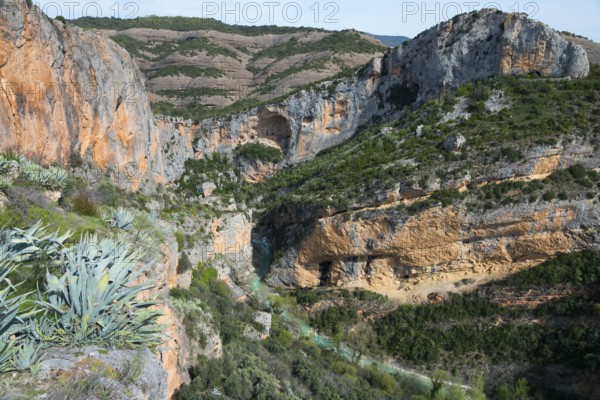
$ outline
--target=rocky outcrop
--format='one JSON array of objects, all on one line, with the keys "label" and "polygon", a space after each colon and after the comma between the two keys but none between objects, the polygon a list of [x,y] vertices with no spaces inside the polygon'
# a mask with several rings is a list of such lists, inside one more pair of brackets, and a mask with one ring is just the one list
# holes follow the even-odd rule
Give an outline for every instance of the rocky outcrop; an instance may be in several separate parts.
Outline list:
[{"label": "rocky outcrop", "polygon": [[139,351],[125,350],[116,350],[108,351],[95,347],[72,349],[50,349],[44,352],[44,357],[39,366],[38,375],[29,377],[25,374],[9,388],[3,399],[68,399],[99,398],[105,395],[115,399],[132,400],[163,400],[167,398],[166,373],[158,359],[148,349]]},{"label": "rocky outcrop", "polygon": [[274,270],[269,281],[273,284],[304,287],[333,286],[380,288],[395,288],[404,283],[417,284],[424,280],[445,281],[451,273],[463,277],[479,274],[503,275],[542,262],[560,253],[600,245],[598,233],[600,226],[600,205],[593,201],[544,203],[530,206],[500,207],[493,212],[474,214],[455,208],[436,208],[408,218],[391,210],[372,211],[363,216],[352,213],[320,219],[301,242],[300,246],[288,255]]},{"label": "rocky outcrop", "polygon": [[600,202],[577,195],[573,200],[516,200],[509,205],[496,205],[492,210],[475,207],[468,199],[451,207],[438,206],[425,211],[408,213],[402,207],[427,198],[433,191],[455,187],[467,193],[481,185],[495,185],[500,182],[542,180],[555,172],[579,164],[590,170],[600,168],[600,161],[592,145],[576,142],[549,146],[538,146],[528,150],[521,161],[502,166],[498,164],[477,166],[477,180],[473,181],[470,175],[461,180],[428,182],[426,187],[411,189],[405,185],[351,205],[349,211],[296,209],[283,207],[262,220],[269,232],[262,235],[277,235],[278,247],[287,249],[273,264],[267,280],[273,286],[302,287],[335,286],[366,288],[404,299],[409,292],[415,301],[425,301],[429,292],[419,292],[420,288],[448,284],[439,291],[457,290],[451,284],[465,279],[499,277],[542,262],[562,253],[597,247],[600,243]]},{"label": "rocky outcrop", "polygon": [[462,15],[434,27],[382,57],[373,60],[353,77],[345,82],[333,81],[298,93],[276,104],[256,108],[228,118],[205,120],[196,134],[199,153],[229,152],[241,144],[265,138],[282,150],[287,164],[294,164],[312,158],[321,151],[345,141],[354,134],[361,125],[400,117],[404,107],[444,95],[469,82],[494,76],[535,73],[547,77],[583,78],[589,73],[589,61],[582,47],[564,39],[556,32],[542,23],[528,19],[525,14],[508,14],[486,8],[482,11]]},{"label": "rocky outcrop", "polygon": [[583,47],[587,54],[590,64],[600,64],[600,44],[584,37],[578,36],[572,34],[568,34],[562,31],[561,36],[565,39],[579,45]]},{"label": "rocky outcrop", "polygon": [[486,9],[481,11],[461,15],[438,25],[420,34],[413,40],[399,48],[388,53],[384,59],[384,74],[396,77],[395,81],[416,86],[419,90],[417,98],[420,101],[438,97],[470,81],[474,81],[493,76],[536,73],[540,76],[582,78],[589,74],[589,63],[585,50],[579,45],[566,41],[555,31],[543,23],[529,19],[526,14],[508,14],[492,9]]},{"label": "rocky outcrop", "polygon": [[12,150],[45,163],[58,162],[82,169],[98,169],[103,175],[108,172],[119,186],[131,189],[150,188],[173,179],[181,171],[163,153],[164,136],[178,136],[174,141],[181,147],[191,148],[191,135],[184,133],[172,126],[158,129],[147,99],[142,76],[128,53],[109,39],[48,18],[36,7],[29,8],[24,0],[5,0],[1,2],[0,69],[0,100],[4,106],[0,116],[0,151]]}]

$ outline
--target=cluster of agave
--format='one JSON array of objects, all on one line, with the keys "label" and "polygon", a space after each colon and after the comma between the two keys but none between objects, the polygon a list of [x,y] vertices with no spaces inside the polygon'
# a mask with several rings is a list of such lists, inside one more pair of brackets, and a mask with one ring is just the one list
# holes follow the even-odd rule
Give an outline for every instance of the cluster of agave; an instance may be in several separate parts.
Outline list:
[{"label": "cluster of agave", "polygon": [[[139,294],[155,286],[155,280],[142,281],[149,266],[137,268],[141,255],[132,249],[129,243],[123,238],[99,240],[94,234],[81,237],[78,243],[70,247],[64,245],[70,234],[60,236],[47,234],[39,222],[27,231],[10,229],[0,234],[0,240],[3,251],[0,267],[0,278],[6,285],[0,292],[0,371],[29,369],[35,366],[39,359],[41,349],[52,346],[78,346],[91,344],[110,347],[158,346],[163,341],[162,328],[156,323],[161,314],[154,309],[156,302],[152,299],[145,301],[138,298]],[[43,253],[60,267],[60,277],[47,272],[47,282],[44,289],[39,289],[32,302],[28,299],[31,294],[14,296],[14,287],[7,278],[15,268],[25,267],[27,261]],[[29,310],[25,315],[20,312],[24,309]]]},{"label": "cluster of agave", "polygon": [[[45,168],[38,164],[21,156],[17,162],[21,175],[27,179],[38,183],[47,189],[54,190],[63,190],[66,185],[68,177],[68,173],[63,169],[56,166],[52,166]],[[6,174],[15,166],[16,161],[0,155],[0,189],[7,189],[11,187],[13,182],[11,177]]]},{"label": "cluster of agave", "polygon": [[45,168],[34,162],[23,157],[21,157],[19,163],[21,172],[25,177],[27,179],[35,182],[50,190],[59,190],[64,188],[67,182],[68,174],[64,169],[56,166],[52,166]]},{"label": "cluster of agave", "polygon": [[111,210],[109,215],[105,215],[103,219],[110,227],[119,229],[124,230],[128,230],[133,227],[133,223],[135,219],[135,215],[130,211],[120,206],[119,208]]},{"label": "cluster of agave", "polygon": [[7,189],[11,187],[13,182],[11,178],[7,175],[14,165],[14,161],[7,158],[1,155],[0,156],[0,189]]},{"label": "cluster of agave", "polygon": [[9,262],[3,261],[0,265],[0,283],[2,283],[2,287],[0,287],[0,373],[10,369],[11,364],[17,352],[14,339],[7,338],[12,328],[23,322],[18,316],[20,306],[24,300],[22,296],[9,297],[14,288],[8,279],[8,275],[14,270],[15,266]]}]

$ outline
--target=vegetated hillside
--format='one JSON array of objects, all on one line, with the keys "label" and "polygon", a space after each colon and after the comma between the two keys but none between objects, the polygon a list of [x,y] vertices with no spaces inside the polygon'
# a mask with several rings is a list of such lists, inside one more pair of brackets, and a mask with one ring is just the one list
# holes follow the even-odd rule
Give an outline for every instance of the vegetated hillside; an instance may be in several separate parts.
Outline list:
[{"label": "vegetated hillside", "polygon": [[[365,354],[392,355],[400,364],[430,373],[437,368],[455,373],[471,382],[480,374],[484,376],[489,394],[498,399],[531,398],[506,395],[513,389],[506,387],[524,377],[529,385],[519,384],[525,392],[530,386],[532,398],[555,399],[596,399],[600,393],[600,340],[600,293],[598,284],[600,263],[600,250],[564,255],[534,268],[488,284],[473,292],[433,296],[429,303],[417,305],[402,305],[392,311],[385,311],[385,301],[359,302],[341,291],[313,290],[299,290],[287,295],[307,309],[311,325],[332,337],[345,337],[346,333],[359,329],[370,334],[368,342],[363,350]],[[467,278],[456,285],[469,285]]]},{"label": "vegetated hillside", "polygon": [[589,60],[591,64],[600,64],[600,44],[588,39],[588,38],[567,32],[562,32],[562,36],[566,39],[572,42],[580,45],[586,50]]},{"label": "vegetated hillside", "polygon": [[[233,211],[231,205],[219,204],[216,198],[193,202],[169,191],[147,195],[123,192],[104,179],[97,188],[57,167],[45,167],[9,152],[0,156],[0,247],[0,398],[23,399],[109,399],[192,400],[219,397],[244,400],[265,398],[287,400],[314,398],[396,400],[426,396],[434,389],[426,378],[409,374],[397,374],[383,365],[357,365],[365,350],[361,348],[351,359],[339,352],[345,340],[361,343],[360,331],[343,340],[319,342],[306,332],[310,320],[291,298],[258,290],[251,296],[239,296],[240,289],[224,276],[231,272],[236,258],[221,254],[192,263],[194,249],[214,245],[222,229],[209,230],[214,223]],[[346,295],[358,304],[388,310],[394,308],[380,296],[362,291]],[[452,392],[455,399],[466,399],[466,390],[438,380],[437,390]],[[482,396],[481,380],[472,392]],[[230,235],[228,226],[222,235]]]},{"label": "vegetated hillside", "polygon": [[274,258],[268,282],[275,285],[296,286],[360,286],[406,300],[421,301],[439,287],[471,275],[477,280],[487,276],[500,275],[550,259],[560,252],[599,245],[597,240],[600,177],[596,171],[600,166],[600,70],[594,66],[590,77],[582,80],[559,80],[539,78],[535,76],[495,78],[464,86],[454,95],[427,103],[415,110],[408,109],[404,118],[386,125],[364,129],[346,143],[322,152],[315,159],[281,171],[262,183],[235,190],[263,213],[262,224]]},{"label": "vegetated hillside", "polygon": [[130,52],[147,78],[147,90],[153,94],[151,98],[155,113],[200,120],[209,116],[211,108],[227,106],[242,100],[254,99],[258,101],[273,99],[287,94],[304,85],[331,77],[343,71],[354,70],[385,50],[385,46],[368,35],[351,30],[336,32],[310,28],[285,28],[270,26],[254,27],[232,26],[210,19],[174,17],[145,17],[133,19],[84,18],[69,22],[82,27],[97,30],[107,35]]},{"label": "vegetated hillside", "polygon": [[[284,204],[295,204],[323,208],[334,207],[338,212],[359,208],[366,203],[376,204],[378,195],[398,189],[398,184],[404,188],[432,192],[473,183],[473,188],[482,183],[516,177],[526,172],[517,170],[514,165],[536,161],[528,154],[533,151],[543,153],[545,149],[555,149],[559,152],[570,146],[599,148],[600,142],[600,67],[594,66],[589,77],[581,80],[542,79],[535,76],[517,76],[488,79],[461,87],[456,93],[427,103],[415,109],[406,106],[406,115],[401,119],[387,124],[364,128],[344,144],[322,151],[314,160],[283,170],[262,184],[250,187],[261,196],[260,209],[273,210]],[[445,139],[461,134],[467,142],[448,152],[443,146]],[[582,162],[600,161],[593,152],[580,154]],[[512,195],[507,201],[520,198]],[[480,201],[478,205],[485,207],[485,201]],[[436,205],[435,200],[426,204]]]},{"label": "vegetated hillside", "polygon": [[[500,399],[525,398],[529,387],[543,399],[595,399],[600,393],[598,268],[600,184],[600,68],[593,65],[590,77],[580,80],[543,79],[534,75],[493,78],[463,86],[454,94],[410,110],[402,120],[362,130],[348,142],[325,151],[312,160],[279,172],[264,182],[231,192],[263,211],[262,221],[268,233],[255,230],[256,242],[272,239],[272,283],[294,283],[314,273],[316,284],[329,290],[305,289],[286,294],[290,302],[304,306],[312,326],[327,336],[347,339],[347,332],[360,332],[365,341],[353,344],[364,354],[391,356],[401,364],[429,373],[437,368],[453,372],[471,382],[483,371],[488,392]],[[334,291],[336,285],[369,288],[417,305],[404,305],[389,313],[384,302],[358,302],[345,291]],[[509,277],[486,285],[478,274]],[[584,248],[593,250],[554,257],[559,253]],[[402,238],[392,246],[387,247],[390,234]],[[386,270],[390,250],[398,255]],[[463,215],[464,222],[446,215]],[[389,290],[376,289],[382,282]],[[425,286],[421,292],[412,287]]]},{"label": "vegetated hillside", "polygon": [[321,151],[341,143],[354,136],[361,126],[402,118],[404,106],[427,101],[453,92],[466,83],[494,76],[535,74],[545,78],[583,78],[589,74],[589,62],[583,47],[567,41],[551,28],[522,14],[506,14],[491,8],[477,12],[460,15],[423,32],[413,39],[373,60],[353,74],[346,74],[300,89],[292,95],[259,105],[221,109],[221,115],[203,121],[195,136],[198,157],[208,156],[215,152],[233,153],[236,147],[251,142],[258,142],[281,149],[284,161],[279,165],[264,163],[246,169],[245,174],[251,181],[261,181],[277,169],[311,159]]},{"label": "vegetated hillside", "polygon": [[404,42],[410,40],[410,38],[405,36],[397,36],[383,35],[379,35],[371,34],[374,38],[384,44],[385,46],[390,47],[395,47],[399,46]]}]

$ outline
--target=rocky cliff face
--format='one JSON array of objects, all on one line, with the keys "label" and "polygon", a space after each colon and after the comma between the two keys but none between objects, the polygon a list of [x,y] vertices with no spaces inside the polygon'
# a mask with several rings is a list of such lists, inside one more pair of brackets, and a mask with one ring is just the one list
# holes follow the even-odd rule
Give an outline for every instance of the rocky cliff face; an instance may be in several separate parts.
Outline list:
[{"label": "rocky cliff face", "polygon": [[507,14],[490,9],[479,12],[464,14],[424,32],[406,45],[388,54],[384,61],[384,73],[398,78],[400,82],[418,88],[418,101],[435,98],[468,82],[478,80],[492,76],[533,73],[546,77],[560,77],[583,78],[589,74],[589,62],[585,51],[581,46],[564,40],[559,33],[544,24],[527,18],[527,14]]},{"label": "rocky cliff face", "polygon": [[[497,205],[491,210],[477,209],[466,201],[450,207],[441,206],[408,215],[401,208],[427,197],[441,185],[431,182],[428,189],[415,191],[400,188],[351,206],[352,211],[337,213],[333,210],[305,210],[283,209],[272,215],[270,226],[285,234],[291,246],[272,267],[268,282],[276,286],[314,287],[323,286],[362,287],[409,301],[426,301],[430,292],[456,290],[453,286],[466,279],[478,280],[505,275],[547,260],[561,253],[600,246],[600,204],[596,199],[523,201],[508,205]],[[551,174],[576,164],[598,170],[600,163],[592,146],[575,143],[556,147],[536,147],[524,156],[525,161],[499,168],[494,165],[484,166],[474,187],[469,177],[444,184],[444,188],[454,187],[466,193],[477,187],[511,181],[530,181],[543,180]]]},{"label": "rocky cliff face", "polygon": [[441,282],[452,282],[485,274],[501,276],[544,261],[560,253],[597,246],[600,242],[598,235],[600,207],[592,201],[570,202],[565,201],[512,207],[499,207],[494,212],[477,214],[457,208],[438,208],[407,218],[392,210],[382,209],[361,214],[350,213],[319,219],[303,239],[301,244],[276,265],[270,279],[271,284],[306,287],[326,286],[365,287],[375,290],[399,288],[405,285],[408,292],[413,289],[410,285],[430,285]]},{"label": "rocky cliff face", "polygon": [[240,144],[266,139],[283,151],[286,164],[293,164],[312,158],[320,151],[343,142],[353,135],[361,124],[400,117],[403,107],[444,95],[469,82],[493,76],[534,73],[546,77],[582,78],[589,74],[589,63],[585,52],[581,46],[564,40],[559,34],[544,24],[529,19],[523,14],[507,14],[493,10],[484,10],[477,13],[466,14],[432,28],[411,41],[379,58],[374,59],[353,78],[345,82],[332,82],[299,92],[277,104],[256,108],[232,117],[202,121],[202,128],[196,132],[198,143],[197,150],[205,154],[230,151]]},{"label": "rocky cliff face", "polygon": [[[47,163],[56,161],[60,163],[81,166],[87,163],[90,168],[98,168],[104,172],[109,171],[116,183],[123,187],[135,189],[169,181],[178,173],[177,165],[167,167],[163,149],[163,135],[185,136],[171,126],[160,129],[156,126],[145,92],[142,77],[128,53],[108,39],[49,19],[35,7],[29,8],[22,0],[5,0],[0,3],[2,21],[0,43],[0,81],[3,89],[0,95],[4,110],[0,115],[0,128],[3,133],[0,139],[0,151],[12,150]],[[191,147],[191,137],[187,137],[187,148]]]},{"label": "rocky cliff face", "polygon": [[45,350],[43,359],[39,365],[39,371],[34,377],[23,376],[18,379],[7,378],[6,392],[2,399],[39,399],[96,398],[100,397],[131,400],[163,400],[168,398],[166,379],[167,374],[156,356],[147,349],[138,351],[128,350],[114,350],[110,351],[92,346],[69,349],[63,348]]}]

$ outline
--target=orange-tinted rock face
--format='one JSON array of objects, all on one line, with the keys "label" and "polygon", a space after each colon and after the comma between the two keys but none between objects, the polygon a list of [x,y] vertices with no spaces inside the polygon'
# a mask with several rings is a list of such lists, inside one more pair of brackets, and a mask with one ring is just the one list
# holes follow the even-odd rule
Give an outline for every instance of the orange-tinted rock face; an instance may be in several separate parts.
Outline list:
[{"label": "orange-tinted rock face", "polygon": [[273,269],[271,281],[291,282],[294,286],[313,287],[323,285],[393,289],[404,283],[418,284],[420,280],[445,282],[451,274],[466,276],[486,274],[498,276],[544,261],[560,253],[591,245],[582,239],[597,230],[598,205],[591,201],[584,203],[547,204],[534,210],[523,207],[513,209],[505,207],[492,213],[474,215],[455,208],[435,208],[403,220],[396,212],[384,209],[372,212],[366,216],[355,216],[351,213],[320,219],[301,242],[288,269]]},{"label": "orange-tinted rock face", "polygon": [[0,151],[13,150],[45,163],[57,161],[66,165],[74,154],[105,171],[110,171],[119,186],[132,189],[164,182],[166,177],[161,149],[161,132],[156,126],[146,96],[141,75],[127,52],[108,39],[46,18],[37,8],[28,9],[24,1],[8,0],[1,5],[0,44],[0,131]]}]

